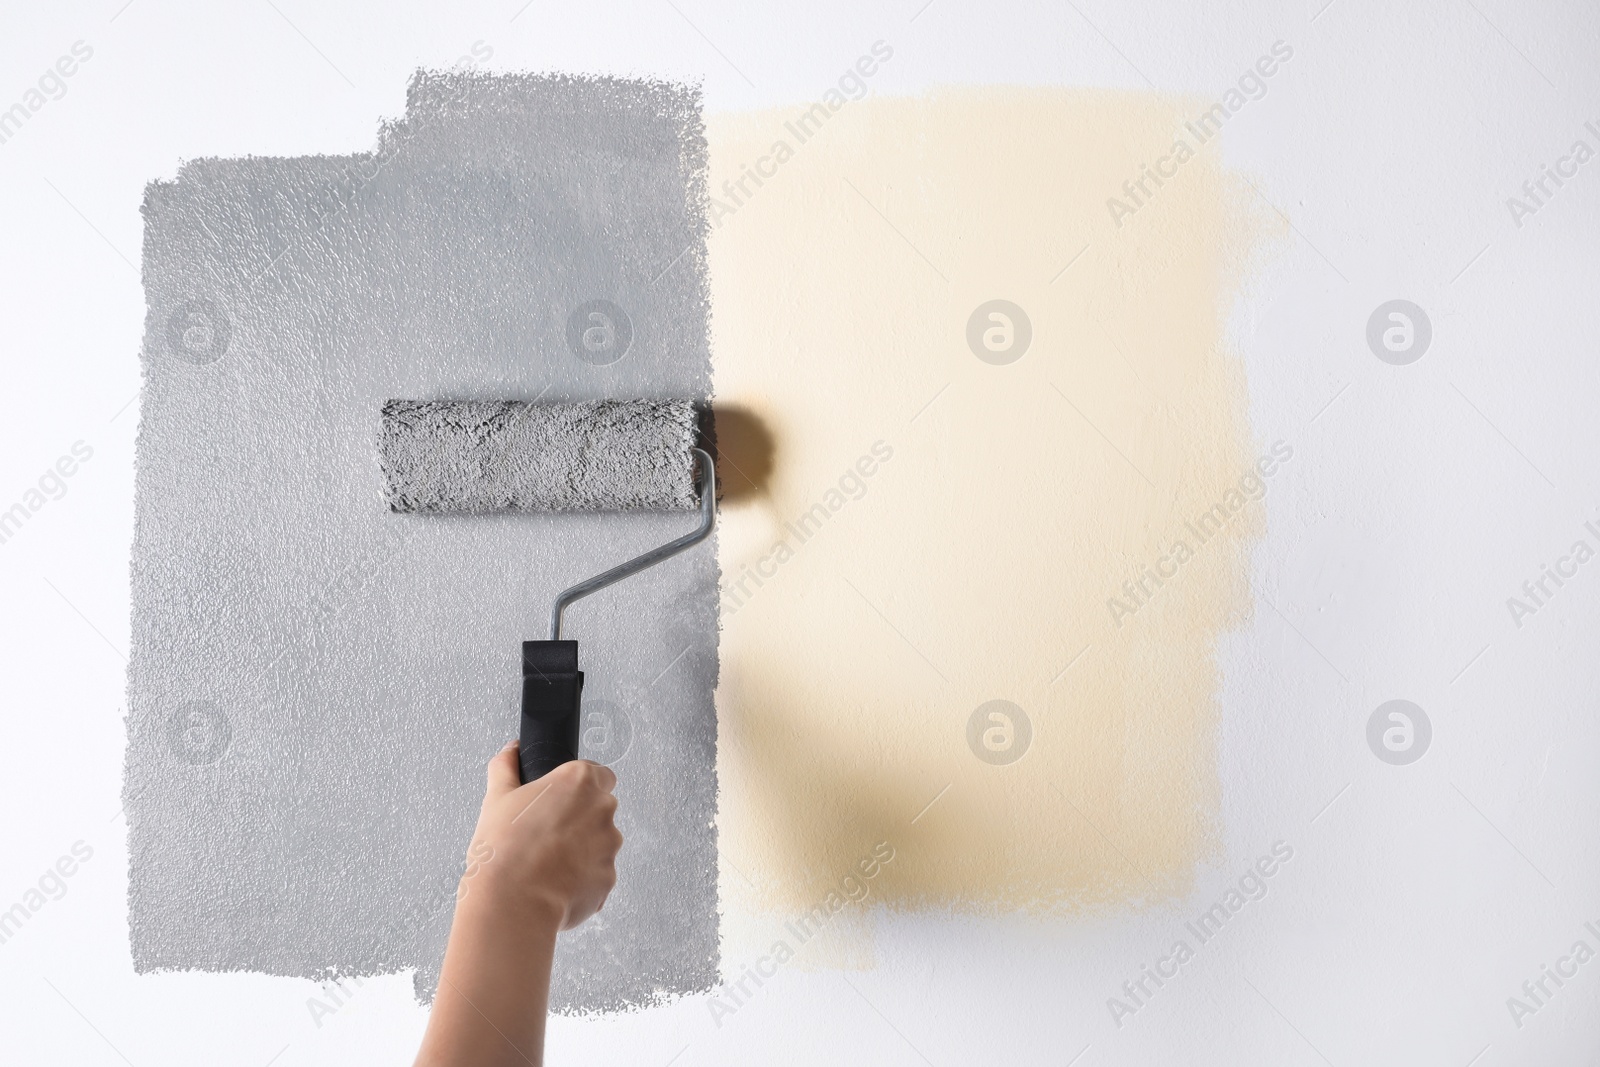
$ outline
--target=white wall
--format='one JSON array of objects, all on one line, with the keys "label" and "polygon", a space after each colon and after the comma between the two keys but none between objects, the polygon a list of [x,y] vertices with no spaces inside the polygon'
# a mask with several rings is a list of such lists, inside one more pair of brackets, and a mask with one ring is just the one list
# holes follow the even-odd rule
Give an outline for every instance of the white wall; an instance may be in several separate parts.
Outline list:
[{"label": "white wall", "polygon": [[[900,916],[880,925],[876,971],[789,971],[718,1029],[700,1000],[625,1018],[557,1022],[552,1062],[708,1063],[1069,1063],[1158,1063],[1506,1064],[1568,1062],[1600,1045],[1600,962],[1588,963],[1518,1028],[1505,1001],[1579,939],[1600,950],[1600,873],[1593,761],[1600,758],[1592,641],[1600,627],[1600,562],[1590,562],[1519,629],[1504,603],[1600,518],[1595,418],[1600,161],[1590,162],[1519,228],[1504,201],[1581,137],[1600,150],[1598,9],[1576,2],[1522,6],[1507,0],[1210,5],[1136,3],[820,5],[774,7],[689,0],[603,4],[348,5],[337,11],[299,0],[13,6],[0,33],[0,109],[82,39],[94,55],[0,152],[0,303],[7,328],[0,508],[11,506],[80,439],[94,455],[0,552],[0,656],[9,690],[0,751],[0,908],[10,907],[80,840],[94,854],[0,951],[5,1059],[33,1063],[406,1063],[423,1021],[403,976],[368,983],[319,1027],[306,1007],[312,984],[246,975],[133,976],[127,957],[120,782],[136,361],[144,311],[137,270],[142,186],[189,156],[342,152],[371,146],[378,119],[400,114],[409,71],[493,49],[487,67],[703,76],[710,108],[809,100],[878,37],[896,48],[873,91],[898,94],[952,82],[1148,87],[1217,96],[1277,38],[1293,44],[1297,58],[1226,132],[1227,160],[1293,222],[1235,318],[1258,438],[1293,441],[1297,460],[1268,496],[1270,530],[1255,559],[1256,615],[1224,644],[1221,751],[1227,855],[1181,908],[1085,926]],[[1253,904],[1119,1028],[1105,1004],[1278,839],[1296,851]],[[1393,297],[1417,302],[1433,322],[1431,349],[1410,367],[1380,363],[1365,344],[1367,316]],[[1381,763],[1364,739],[1370,712],[1397,696],[1424,707],[1435,732],[1427,755],[1407,767]]]}]

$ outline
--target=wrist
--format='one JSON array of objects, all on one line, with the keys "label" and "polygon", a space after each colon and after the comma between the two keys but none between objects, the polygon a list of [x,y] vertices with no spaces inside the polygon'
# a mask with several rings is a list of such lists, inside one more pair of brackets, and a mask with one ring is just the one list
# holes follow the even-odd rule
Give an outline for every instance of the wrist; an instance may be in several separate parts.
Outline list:
[{"label": "wrist", "polygon": [[520,880],[508,876],[508,872],[483,868],[462,879],[457,897],[457,916],[473,923],[514,924],[517,929],[534,932],[548,931],[552,936],[561,930],[566,918],[566,909],[563,903]]}]

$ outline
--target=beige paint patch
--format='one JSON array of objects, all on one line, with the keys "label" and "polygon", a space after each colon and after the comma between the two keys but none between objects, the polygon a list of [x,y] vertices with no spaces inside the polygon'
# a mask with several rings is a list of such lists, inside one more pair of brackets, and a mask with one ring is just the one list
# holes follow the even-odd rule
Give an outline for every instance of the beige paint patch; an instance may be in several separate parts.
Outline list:
[{"label": "beige paint patch", "polygon": [[[804,132],[791,110],[711,119],[713,343],[717,403],[738,405],[765,422],[774,446],[765,490],[727,508],[720,545],[724,579],[719,761],[721,878],[730,959],[765,945],[761,934],[740,945],[739,924],[839,911],[830,929],[853,927],[866,907],[1076,911],[1177,895],[1214,844],[1218,792],[1214,746],[1217,635],[1249,609],[1245,551],[1264,520],[1263,504],[1229,493],[1268,447],[1250,441],[1241,368],[1222,346],[1223,325],[1244,245],[1214,144],[1184,162],[1135,214],[1114,225],[1106,200],[1168,148],[1194,100],[1072,91],[998,90],[855,102]],[[1032,342],[1019,360],[1002,366],[981,361],[967,343],[969,316],[995,298],[1014,302],[1031,322]],[[993,699],[1015,702],[1031,722],[1032,740],[1020,761],[995,766],[968,747],[968,718]],[[1107,602],[1159,560],[1173,576],[1118,626]],[[1228,497],[1225,529],[1202,541],[1186,524]],[[862,873],[879,841],[895,854],[868,879]],[[990,721],[987,743],[1005,752],[1005,720]],[[1179,566],[1170,554],[1181,538],[1194,554]]]}]

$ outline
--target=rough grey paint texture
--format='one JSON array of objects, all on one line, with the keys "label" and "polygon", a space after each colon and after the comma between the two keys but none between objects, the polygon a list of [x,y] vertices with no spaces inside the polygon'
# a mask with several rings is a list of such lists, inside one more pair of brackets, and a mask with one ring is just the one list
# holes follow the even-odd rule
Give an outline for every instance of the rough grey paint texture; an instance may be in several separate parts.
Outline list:
[{"label": "rough grey paint texture", "polygon": [[[693,527],[683,513],[549,513],[442,516],[392,514],[385,502],[377,452],[380,407],[387,398],[584,401],[615,397],[706,400],[710,389],[705,262],[705,149],[696,90],[647,80],[422,73],[411,84],[405,118],[382,128],[375,152],[348,157],[199,159],[146,191],[143,272],[147,303],[132,579],[133,616],[125,795],[130,835],[130,940],[136,970],[193,969],[317,977],[416,970],[419,997],[433,991],[488,758],[516,731],[520,641],[542,636],[552,597],[567,585]],[[709,543],[581,603],[568,618],[585,660],[586,704],[610,712],[602,739],[620,774],[621,880],[604,913],[559,942],[552,1005],[565,1012],[621,1010],[712,986],[718,962],[714,813],[717,564]],[[588,353],[571,344],[573,314],[598,300],[626,313],[626,352]]]},{"label": "rough grey paint texture", "polygon": [[437,514],[543,510],[683,510],[698,506],[692,451],[698,434],[698,417],[692,401],[616,400],[553,405],[505,401],[390,401],[382,406],[379,450],[387,503],[393,511]]}]

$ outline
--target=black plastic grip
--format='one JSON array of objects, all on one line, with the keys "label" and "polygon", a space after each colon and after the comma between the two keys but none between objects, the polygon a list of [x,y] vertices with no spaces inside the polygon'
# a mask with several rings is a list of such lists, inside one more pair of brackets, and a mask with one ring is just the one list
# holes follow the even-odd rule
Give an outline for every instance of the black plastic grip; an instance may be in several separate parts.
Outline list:
[{"label": "black plastic grip", "polygon": [[578,669],[577,641],[525,641],[522,645],[522,686],[520,740],[520,769],[524,784],[536,780],[563,763],[577,759],[583,674]]}]

